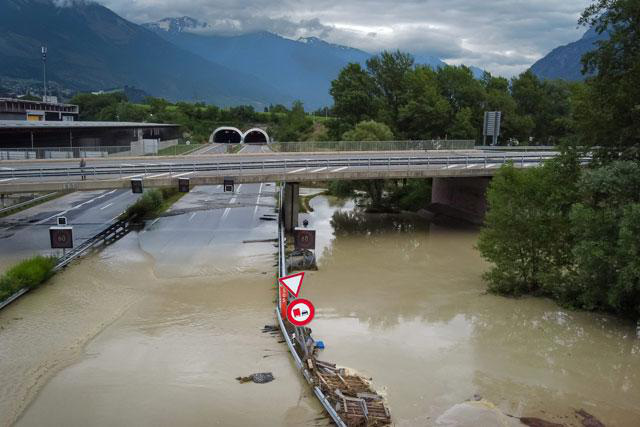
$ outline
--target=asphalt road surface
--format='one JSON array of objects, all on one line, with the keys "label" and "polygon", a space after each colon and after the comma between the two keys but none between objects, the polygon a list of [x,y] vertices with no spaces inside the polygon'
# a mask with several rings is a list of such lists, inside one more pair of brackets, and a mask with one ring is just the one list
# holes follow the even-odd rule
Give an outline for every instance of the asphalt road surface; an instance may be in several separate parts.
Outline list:
[{"label": "asphalt road surface", "polygon": [[157,272],[164,277],[176,277],[197,275],[213,275],[224,272],[229,269],[240,271],[252,268],[253,257],[264,256],[264,250],[260,244],[277,236],[277,226],[275,211],[275,200],[276,186],[272,183],[236,185],[234,193],[223,192],[222,185],[196,186],[170,209],[166,215],[155,220],[147,226],[140,236],[141,247],[155,259]]},{"label": "asphalt road surface", "polygon": [[138,198],[139,194],[132,194],[130,190],[120,190],[75,192],[33,207],[0,219],[0,270],[4,270],[8,266],[19,260],[38,254],[45,255],[51,254],[55,251],[50,249],[49,227],[57,224],[57,216],[66,216],[69,225],[73,226],[74,246],[78,245],[103,229]]}]

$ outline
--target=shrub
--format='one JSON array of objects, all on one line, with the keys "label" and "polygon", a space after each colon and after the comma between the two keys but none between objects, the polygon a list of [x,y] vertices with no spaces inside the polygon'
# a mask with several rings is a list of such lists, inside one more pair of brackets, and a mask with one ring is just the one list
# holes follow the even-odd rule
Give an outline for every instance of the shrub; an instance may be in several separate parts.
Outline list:
[{"label": "shrub", "polygon": [[50,278],[53,274],[53,270],[56,264],[57,259],[54,257],[38,256],[22,261],[12,267],[0,277],[0,301],[4,300],[22,288],[35,288]]}]

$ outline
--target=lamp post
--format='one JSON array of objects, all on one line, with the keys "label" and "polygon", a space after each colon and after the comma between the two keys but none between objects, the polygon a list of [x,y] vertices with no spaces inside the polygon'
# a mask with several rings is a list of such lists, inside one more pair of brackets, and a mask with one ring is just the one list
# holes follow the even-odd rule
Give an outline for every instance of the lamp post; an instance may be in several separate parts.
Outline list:
[{"label": "lamp post", "polygon": [[43,66],[43,86],[44,92],[43,101],[46,102],[47,98],[47,94],[46,73],[46,63],[47,47],[42,45],[41,50]]}]

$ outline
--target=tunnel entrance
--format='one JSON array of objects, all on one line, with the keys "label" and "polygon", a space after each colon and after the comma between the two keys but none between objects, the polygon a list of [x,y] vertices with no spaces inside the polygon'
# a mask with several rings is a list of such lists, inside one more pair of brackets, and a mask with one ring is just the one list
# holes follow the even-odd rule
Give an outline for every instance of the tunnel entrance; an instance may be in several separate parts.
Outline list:
[{"label": "tunnel entrance", "polygon": [[239,129],[231,127],[220,127],[215,130],[213,134],[213,143],[238,143],[242,142],[242,133]]},{"label": "tunnel entrance", "polygon": [[267,133],[263,130],[258,128],[254,128],[247,131],[244,135],[244,143],[255,144],[265,144],[269,142],[269,137]]}]

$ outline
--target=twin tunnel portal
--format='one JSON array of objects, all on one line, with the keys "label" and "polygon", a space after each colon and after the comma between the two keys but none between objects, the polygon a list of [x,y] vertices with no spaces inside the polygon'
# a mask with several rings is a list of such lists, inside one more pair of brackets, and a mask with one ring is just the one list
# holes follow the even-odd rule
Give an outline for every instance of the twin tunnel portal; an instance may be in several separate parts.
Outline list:
[{"label": "twin tunnel portal", "polygon": [[270,140],[269,136],[266,131],[260,128],[252,128],[244,132],[237,128],[228,126],[216,128],[210,138],[211,142],[216,143],[237,143],[260,144],[267,144]]}]

